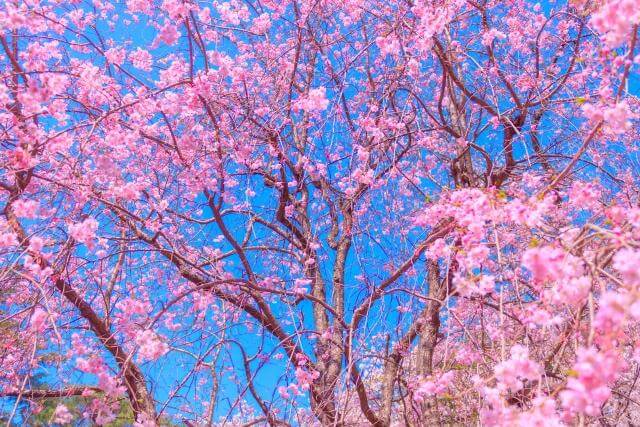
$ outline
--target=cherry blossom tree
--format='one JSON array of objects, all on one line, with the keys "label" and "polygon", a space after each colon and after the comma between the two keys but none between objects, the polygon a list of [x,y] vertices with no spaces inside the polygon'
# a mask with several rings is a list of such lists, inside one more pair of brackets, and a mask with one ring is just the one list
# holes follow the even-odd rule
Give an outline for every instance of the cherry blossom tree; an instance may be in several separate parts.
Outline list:
[{"label": "cherry blossom tree", "polygon": [[182,425],[637,425],[640,421],[640,277],[639,48],[640,2],[636,0],[571,1],[379,0],[7,0],[0,4],[0,406],[5,424]]}]

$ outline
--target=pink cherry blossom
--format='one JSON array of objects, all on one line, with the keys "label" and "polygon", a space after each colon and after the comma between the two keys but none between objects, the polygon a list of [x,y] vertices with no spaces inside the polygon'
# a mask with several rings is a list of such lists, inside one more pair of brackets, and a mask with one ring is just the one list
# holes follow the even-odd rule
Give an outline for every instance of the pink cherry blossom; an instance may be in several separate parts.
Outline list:
[{"label": "pink cherry blossom", "polygon": [[635,287],[640,286],[640,262],[640,251],[627,248],[623,248],[614,255],[613,266],[620,274],[623,280],[628,286]]},{"label": "pink cherry blossom", "polygon": [[578,355],[578,359],[574,368],[578,376],[569,378],[566,390],[560,393],[563,407],[573,412],[596,416],[600,411],[600,407],[609,397],[611,392],[608,384],[615,378],[617,372],[625,365],[614,355],[601,353],[592,348],[582,349]]},{"label": "pink cherry blossom", "polygon": [[319,87],[310,90],[308,94],[304,97],[296,102],[296,108],[309,112],[319,112],[325,110],[329,106],[329,101],[326,96],[326,91],[325,87]]},{"label": "pink cherry blossom", "polygon": [[152,361],[157,359],[169,351],[168,345],[163,341],[160,338],[156,333],[150,330],[139,331],[134,340],[138,346],[138,355],[141,360],[148,360]]},{"label": "pink cherry blossom", "polygon": [[66,406],[62,404],[60,404],[55,407],[53,422],[61,424],[68,424],[73,420],[73,416]]},{"label": "pink cherry blossom", "polygon": [[91,249],[94,245],[94,240],[96,232],[98,228],[98,223],[95,219],[91,218],[87,218],[81,222],[69,225],[68,229],[71,236],[77,241],[86,245]]},{"label": "pink cherry blossom", "polygon": [[39,307],[36,307],[33,312],[30,318],[29,325],[32,332],[37,333],[41,333],[45,330],[48,325],[48,321],[49,317],[48,313],[43,309]]},{"label": "pink cherry blossom", "polygon": [[511,348],[511,358],[496,365],[495,369],[495,376],[500,386],[503,386],[512,391],[519,391],[523,386],[523,380],[535,380],[540,376],[541,372],[540,366],[529,358],[529,353],[526,347],[520,345],[516,345]]}]

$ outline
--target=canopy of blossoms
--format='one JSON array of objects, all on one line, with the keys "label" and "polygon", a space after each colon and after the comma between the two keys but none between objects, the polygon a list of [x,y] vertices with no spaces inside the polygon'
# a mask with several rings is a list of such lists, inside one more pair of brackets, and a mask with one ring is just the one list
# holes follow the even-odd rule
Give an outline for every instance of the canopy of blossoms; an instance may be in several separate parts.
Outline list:
[{"label": "canopy of blossoms", "polygon": [[5,425],[264,425],[389,426],[462,425],[512,426],[640,425],[640,65],[638,0],[505,0],[4,0],[0,4],[0,417]]}]

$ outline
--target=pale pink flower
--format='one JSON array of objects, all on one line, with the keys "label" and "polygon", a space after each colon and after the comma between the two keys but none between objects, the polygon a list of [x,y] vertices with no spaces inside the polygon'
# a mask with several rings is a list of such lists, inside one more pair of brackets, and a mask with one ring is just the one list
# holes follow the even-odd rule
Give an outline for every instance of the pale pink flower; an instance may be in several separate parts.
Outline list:
[{"label": "pale pink flower", "polygon": [[429,379],[422,381],[413,394],[414,400],[421,403],[426,397],[441,395],[445,393],[452,384],[455,377],[455,371],[448,371]]},{"label": "pale pink flower", "polygon": [[70,412],[66,406],[62,404],[58,404],[55,409],[54,414],[53,422],[60,424],[67,424],[71,422],[73,418],[72,414]]},{"label": "pale pink flower", "polygon": [[311,89],[308,94],[297,101],[294,105],[294,109],[303,110],[309,112],[319,112],[324,110],[329,106],[329,101],[326,97],[326,89],[323,87],[318,87],[320,88]]},{"label": "pale pink flower", "polygon": [[266,32],[270,29],[271,25],[271,20],[269,14],[263,13],[253,20],[252,25],[252,31],[258,34],[262,34]]},{"label": "pale pink flower", "polygon": [[122,65],[126,58],[127,54],[125,49],[120,47],[115,48],[111,48],[105,51],[105,56],[109,63],[116,65]]},{"label": "pale pink flower", "polygon": [[493,41],[497,39],[500,40],[504,40],[506,37],[506,35],[500,31],[494,28],[493,28],[483,34],[482,39],[482,44],[486,46],[490,46],[493,42]]},{"label": "pale pink flower", "polygon": [[600,189],[594,184],[580,181],[576,181],[571,187],[569,196],[572,204],[578,208],[585,209],[591,209],[596,208],[601,195]]},{"label": "pale pink flower", "polygon": [[139,331],[135,339],[138,349],[138,354],[140,359],[143,360],[153,361],[159,358],[169,351],[169,346],[164,342],[160,338],[156,333],[150,330]]},{"label": "pale pink flower", "polygon": [[32,236],[30,240],[29,245],[29,249],[34,252],[36,253],[40,253],[46,243],[44,239],[38,236]]},{"label": "pale pink flower", "polygon": [[620,274],[625,284],[634,287],[640,286],[640,251],[627,248],[623,248],[617,252],[613,259],[613,266]]},{"label": "pale pink flower", "polygon": [[11,232],[7,232],[3,233],[0,233],[0,248],[5,248],[15,246],[19,244],[16,234]]},{"label": "pale pink flower", "polygon": [[495,376],[500,386],[506,387],[508,390],[517,391],[521,389],[523,385],[523,380],[536,380],[540,375],[542,370],[539,364],[529,358],[529,349],[521,345],[514,345],[511,349],[511,358],[505,361],[499,363],[494,367]]},{"label": "pale pink flower", "polygon": [[640,23],[640,9],[636,0],[611,0],[605,2],[593,15],[591,19],[591,24],[602,34],[602,38],[609,47],[614,48],[618,47],[631,37],[633,26]]},{"label": "pale pink flower", "polygon": [[159,425],[158,424],[153,416],[146,413],[146,412],[142,412],[144,413],[141,413],[137,416],[136,421],[133,425],[133,427],[156,427]]},{"label": "pale pink flower", "polygon": [[68,228],[70,236],[77,241],[86,245],[90,249],[92,249],[94,245],[94,241],[96,233],[98,227],[98,223],[94,218],[89,217],[81,222],[72,224]]},{"label": "pale pink flower", "polygon": [[132,63],[134,67],[143,71],[151,71],[153,63],[153,58],[151,54],[146,50],[138,48],[129,54],[129,59]]},{"label": "pale pink flower", "polygon": [[599,307],[594,322],[594,326],[604,331],[615,331],[620,329],[624,324],[625,320],[627,317],[627,312],[632,303],[631,297],[629,294],[612,291],[607,291],[599,298]]},{"label": "pale pink flower", "polygon": [[624,368],[624,364],[616,355],[597,351],[595,348],[584,348],[579,351],[577,361],[573,368],[577,373],[577,377],[568,378],[566,389],[560,393],[560,397],[563,407],[574,413],[582,413],[592,416],[597,416],[600,412],[600,408],[611,395],[609,384],[615,379],[620,370]]},{"label": "pale pink flower", "polygon": [[47,312],[39,307],[36,307],[33,312],[30,318],[29,325],[32,332],[37,333],[42,333],[46,329],[49,316]]},{"label": "pale pink flower", "polygon": [[17,217],[22,218],[27,218],[31,219],[36,218],[39,205],[38,201],[33,200],[29,200],[19,199],[14,201],[12,205],[13,211]]},{"label": "pale pink flower", "polygon": [[616,134],[622,134],[631,129],[632,125],[631,120],[634,116],[631,112],[628,103],[625,101],[621,101],[616,104],[605,109],[603,116],[605,123],[610,131]]},{"label": "pale pink flower", "polygon": [[557,247],[546,246],[544,247],[537,247],[528,249],[523,255],[522,259],[522,263],[532,274],[534,280],[538,282],[553,281],[563,278],[567,278],[574,277],[580,274],[582,270],[579,260]]},{"label": "pale pink flower", "polygon": [[179,38],[181,34],[175,25],[168,23],[166,23],[160,30],[157,37],[156,41],[162,41],[168,45],[172,45],[176,43]]}]

